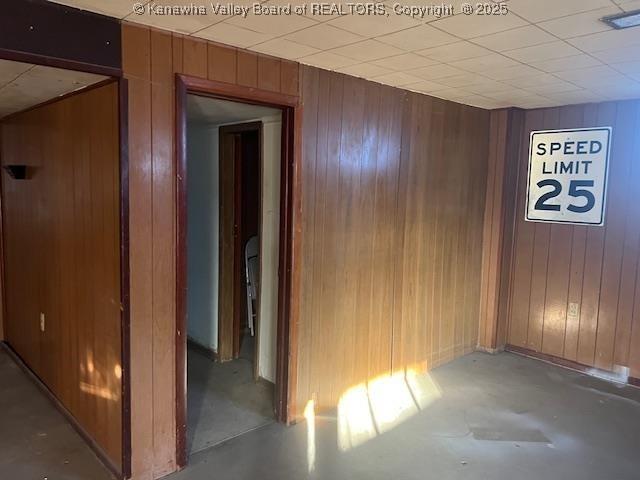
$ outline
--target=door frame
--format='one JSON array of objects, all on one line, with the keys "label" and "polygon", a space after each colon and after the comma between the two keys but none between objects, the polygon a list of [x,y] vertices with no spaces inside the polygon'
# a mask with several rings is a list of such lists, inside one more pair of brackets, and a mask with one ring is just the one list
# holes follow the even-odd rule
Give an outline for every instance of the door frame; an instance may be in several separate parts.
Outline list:
[{"label": "door frame", "polygon": [[[227,361],[238,357],[240,349],[240,335],[242,291],[238,287],[244,273],[241,267],[244,260],[244,251],[242,243],[242,214],[244,207],[242,201],[242,166],[237,155],[231,160],[233,164],[233,220],[234,226],[233,251],[234,255],[233,264],[233,293],[232,314],[229,320],[220,315],[222,302],[218,301],[218,345],[217,358],[221,361]],[[262,121],[254,121],[219,126],[219,148],[220,178],[222,178],[222,168],[224,154],[223,135],[241,134],[247,132],[257,132],[259,140],[259,191],[259,238],[262,239],[262,191],[263,169],[263,126]],[[220,264],[223,264],[223,233],[222,216],[224,203],[221,194],[219,205],[220,220],[219,237]],[[218,276],[218,294],[223,290],[222,274],[222,268]],[[254,356],[254,375],[257,375],[258,358]],[[255,353],[258,351],[258,336],[256,335]],[[230,338],[228,338],[229,321],[232,325]],[[258,312],[260,300],[260,291],[258,291]],[[226,323],[226,329],[221,327]],[[258,278],[261,279],[261,270]],[[259,245],[259,255],[261,250]]]},{"label": "door frame", "polygon": [[187,313],[186,309],[187,293],[187,131],[186,104],[188,94],[271,107],[282,111],[280,195],[280,223],[278,277],[278,308],[277,331],[275,408],[277,422],[290,423],[293,419],[291,413],[295,400],[297,357],[297,328],[299,262],[294,260],[299,250],[300,227],[299,162],[301,107],[298,96],[290,95],[175,73],[176,181],[176,323],[175,337],[176,359],[176,462],[179,468],[186,466],[188,455],[186,450],[187,418],[186,352],[187,338]]}]

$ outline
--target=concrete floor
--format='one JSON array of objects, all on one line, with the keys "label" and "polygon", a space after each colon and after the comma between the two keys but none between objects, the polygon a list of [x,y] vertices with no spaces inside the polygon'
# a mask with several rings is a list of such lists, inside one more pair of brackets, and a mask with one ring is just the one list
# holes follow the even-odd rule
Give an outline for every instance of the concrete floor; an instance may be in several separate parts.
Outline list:
[{"label": "concrete floor", "polygon": [[[566,480],[637,480],[640,476],[640,390],[617,385],[530,359],[506,353],[495,356],[475,353],[434,370],[426,383],[435,386],[440,396],[424,403],[419,411],[388,431],[376,434],[352,448],[345,448],[335,415],[316,417],[312,431],[306,421],[289,428],[272,423],[192,455],[187,468],[166,478],[170,480],[250,479],[277,480],[319,479],[334,480],[418,479],[519,480],[559,479]],[[3,359],[0,365],[0,383],[3,387],[0,406],[0,478],[23,479],[57,478],[64,479],[103,479],[109,476],[79,439],[24,375]],[[48,440],[42,442],[37,433],[45,433]],[[50,421],[38,420],[42,414]],[[65,465],[62,458],[73,460]],[[76,452],[72,456],[61,452]]]},{"label": "concrete floor", "polygon": [[72,427],[38,388],[14,362],[4,349],[0,346],[0,479],[23,480],[113,480],[112,476]]},{"label": "concrete floor", "polygon": [[481,353],[474,353],[435,370],[429,375],[442,396],[394,428],[346,451],[339,450],[338,421],[334,415],[315,419],[315,432],[309,432],[307,422],[288,428],[278,424],[271,424],[192,456],[188,468],[167,478],[174,480],[234,479],[295,480],[306,478],[327,480],[426,479],[451,480],[455,479],[528,480],[552,479],[575,480],[638,480],[640,476],[640,390],[613,384],[538,361],[506,353],[494,356]]},{"label": "concrete floor", "polygon": [[196,350],[188,349],[187,450],[192,454],[249,431],[274,422],[273,409],[273,385],[265,381],[255,381],[253,373],[253,337],[245,335],[239,359],[217,364]]}]

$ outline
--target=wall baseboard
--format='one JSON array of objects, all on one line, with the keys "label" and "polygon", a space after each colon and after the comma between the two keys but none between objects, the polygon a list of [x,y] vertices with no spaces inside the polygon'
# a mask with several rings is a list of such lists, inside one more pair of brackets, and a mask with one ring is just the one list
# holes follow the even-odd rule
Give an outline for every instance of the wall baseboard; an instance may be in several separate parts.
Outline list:
[{"label": "wall baseboard", "polygon": [[71,425],[90,448],[104,466],[119,479],[124,479],[121,471],[113,462],[102,448],[84,428],[65,406],[61,403],[53,393],[43,382],[30,368],[13,348],[5,341],[0,341],[0,348],[7,352],[10,357],[14,362],[38,388]]},{"label": "wall baseboard", "polygon": [[486,353],[494,355],[502,352],[506,349],[505,348],[504,346],[496,348],[492,348],[486,347],[480,345],[476,345],[475,351]]},{"label": "wall baseboard", "polygon": [[190,337],[187,337],[187,342],[188,348],[190,348],[202,355],[214,361],[218,362],[218,356],[217,352],[212,349],[201,344]]},{"label": "wall baseboard", "polygon": [[627,377],[625,382],[624,377],[620,378],[616,378],[615,373],[603,370],[577,362],[552,355],[539,352],[525,348],[512,345],[505,345],[505,351],[536,359],[582,373],[611,382],[633,386],[640,387],[640,379],[632,377]]}]

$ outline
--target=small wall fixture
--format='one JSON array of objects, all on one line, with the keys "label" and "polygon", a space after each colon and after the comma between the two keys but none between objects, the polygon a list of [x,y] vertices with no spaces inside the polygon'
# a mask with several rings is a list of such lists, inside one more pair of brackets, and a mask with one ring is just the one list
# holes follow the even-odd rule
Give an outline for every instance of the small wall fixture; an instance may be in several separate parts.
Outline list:
[{"label": "small wall fixture", "polygon": [[21,180],[26,178],[26,172],[27,168],[26,165],[6,165],[2,167],[6,170],[10,177],[14,179]]},{"label": "small wall fixture", "polygon": [[626,12],[603,17],[599,20],[607,24],[615,29],[622,29],[636,26],[640,25],[640,10],[634,10]]}]

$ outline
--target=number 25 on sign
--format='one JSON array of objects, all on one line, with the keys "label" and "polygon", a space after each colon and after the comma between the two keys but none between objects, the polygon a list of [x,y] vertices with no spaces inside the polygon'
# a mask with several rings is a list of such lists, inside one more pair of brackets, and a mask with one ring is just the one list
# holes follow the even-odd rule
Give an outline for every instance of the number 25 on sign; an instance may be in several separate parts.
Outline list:
[{"label": "number 25 on sign", "polygon": [[577,224],[586,225],[603,225],[604,221],[610,145],[612,131],[611,127],[599,127],[563,130],[532,131],[530,137],[527,196],[525,220],[530,221]]}]

